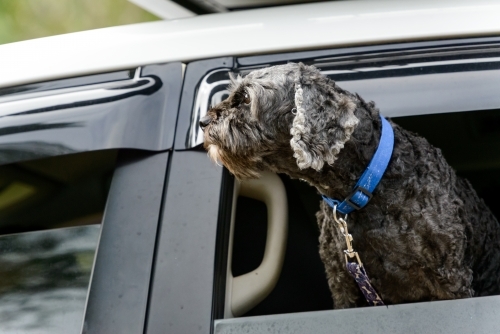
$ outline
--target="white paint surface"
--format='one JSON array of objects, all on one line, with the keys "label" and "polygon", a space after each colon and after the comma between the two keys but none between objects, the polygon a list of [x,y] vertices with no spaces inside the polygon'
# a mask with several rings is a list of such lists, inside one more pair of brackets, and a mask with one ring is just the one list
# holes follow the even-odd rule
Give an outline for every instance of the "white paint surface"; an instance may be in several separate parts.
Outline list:
[{"label": "white paint surface", "polygon": [[8,44],[0,46],[0,87],[137,67],[143,65],[176,61],[188,62],[192,60],[224,56],[236,56],[395,42],[500,35],[500,1],[484,0],[439,0],[401,1],[377,1],[343,1],[287,6],[218,14],[205,15],[184,19],[146,23],[81,32]]}]

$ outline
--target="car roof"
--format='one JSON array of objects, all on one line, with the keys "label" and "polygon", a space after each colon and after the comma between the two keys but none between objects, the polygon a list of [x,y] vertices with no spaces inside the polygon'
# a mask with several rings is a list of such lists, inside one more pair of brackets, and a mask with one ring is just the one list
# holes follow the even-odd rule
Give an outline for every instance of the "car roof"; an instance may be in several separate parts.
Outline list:
[{"label": "car roof", "polygon": [[143,65],[176,61],[184,62],[222,56],[237,56],[373,44],[438,39],[500,35],[499,15],[500,2],[493,0],[452,0],[376,1],[340,1],[295,5],[199,16],[191,18],[137,24],[100,29],[43,38],[7,44],[0,46],[0,87],[132,68]]}]

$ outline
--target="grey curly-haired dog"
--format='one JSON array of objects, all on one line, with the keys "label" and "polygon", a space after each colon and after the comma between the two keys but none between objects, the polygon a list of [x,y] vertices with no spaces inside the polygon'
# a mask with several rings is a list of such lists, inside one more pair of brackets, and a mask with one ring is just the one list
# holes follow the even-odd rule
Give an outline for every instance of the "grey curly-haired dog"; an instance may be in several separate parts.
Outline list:
[{"label": "grey curly-haired dog", "polygon": [[[500,293],[500,227],[496,219],[468,182],[455,174],[438,149],[429,144],[425,139],[391,122],[394,132],[394,148],[389,165],[369,204],[364,208],[349,215],[348,227],[372,283],[386,304],[399,303],[489,295]],[[257,178],[261,171],[268,170],[305,180],[325,196],[342,199],[349,195],[377,148],[381,133],[381,120],[373,102],[367,103],[359,96],[342,89],[312,66],[291,63],[254,71],[243,78],[239,77],[232,80],[229,98],[210,109],[199,125],[204,129],[204,145],[213,160],[222,162],[238,179]],[[346,269],[344,254],[346,243],[332,217],[332,209],[322,201],[317,216],[320,232],[320,255],[324,264],[335,308],[342,308],[366,305],[366,301]]]}]

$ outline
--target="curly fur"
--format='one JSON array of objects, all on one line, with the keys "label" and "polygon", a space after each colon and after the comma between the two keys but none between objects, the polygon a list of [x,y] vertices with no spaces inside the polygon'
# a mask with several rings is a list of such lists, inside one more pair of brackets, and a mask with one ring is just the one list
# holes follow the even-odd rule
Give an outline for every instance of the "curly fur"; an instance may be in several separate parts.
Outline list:
[{"label": "curly fur", "polygon": [[[445,160],[439,149],[432,146],[423,138],[392,123],[395,136],[395,146],[389,166],[370,203],[363,209],[349,215],[348,224],[356,249],[360,254],[374,286],[386,303],[400,303],[499,294],[500,244],[500,227],[496,219],[466,180],[459,178]],[[292,63],[251,72],[247,77],[234,79],[229,98],[208,111],[210,122],[205,129],[205,145],[212,159],[219,160],[239,179],[257,177],[263,169],[287,174],[293,178],[300,178],[315,186],[320,193],[335,198],[345,198],[371,159],[378,145],[381,128],[379,113],[373,102],[367,103],[359,96],[343,90],[312,66]],[[365,300],[345,268],[344,256],[345,242],[332,218],[331,209],[322,201],[317,216],[320,232],[320,255],[324,264],[335,307],[340,308],[365,305]],[[250,104],[245,104],[245,94],[251,98]]]}]

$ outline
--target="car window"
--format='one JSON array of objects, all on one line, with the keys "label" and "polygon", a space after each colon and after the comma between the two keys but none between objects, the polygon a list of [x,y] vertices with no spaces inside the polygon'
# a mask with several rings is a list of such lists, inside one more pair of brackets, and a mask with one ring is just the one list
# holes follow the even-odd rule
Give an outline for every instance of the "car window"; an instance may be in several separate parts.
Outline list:
[{"label": "car window", "polygon": [[100,223],[107,193],[109,187],[117,151],[111,150],[69,155],[0,166],[0,234],[16,233],[62,227],[96,224]]},{"label": "car window", "polygon": [[78,333],[80,329],[92,266],[100,230],[99,225],[84,226],[0,236],[0,315],[0,332],[5,333]]},{"label": "car window", "polygon": [[[433,145],[440,148],[446,159],[459,175],[467,178],[496,216],[500,217],[497,189],[500,184],[499,144],[500,100],[495,92],[500,85],[499,49],[496,41],[485,46],[478,42],[474,45],[448,46],[444,48],[426,46],[409,51],[393,49],[386,52],[378,51],[359,53],[354,50],[351,55],[315,57],[311,51],[306,59],[289,55],[284,59],[316,65],[324,74],[335,80],[340,87],[358,93],[367,100],[374,100],[383,115],[391,117],[394,122],[425,137]],[[288,203],[289,231],[285,262],[277,285],[265,300],[247,313],[243,317],[326,310],[331,310],[333,305],[328,288],[323,266],[318,255],[318,230],[315,214],[318,210],[321,199],[316,190],[299,180],[292,180],[285,176],[280,176],[286,188]],[[235,276],[245,273],[257,267],[262,259],[266,230],[266,214],[261,202],[239,197],[236,208],[231,270]],[[283,319],[283,328],[289,325],[295,326],[297,317],[255,318],[217,321],[215,332],[264,329],[276,319]],[[213,93],[203,93],[208,105],[215,104],[226,96],[218,86]],[[264,66],[285,63],[276,55],[267,57]],[[248,68],[235,69],[242,75],[260,66],[253,64]],[[313,314],[301,316],[314,322]]]},{"label": "car window", "polygon": [[[284,264],[278,284],[265,300],[244,315],[244,317],[275,314],[327,310],[333,307],[323,265],[318,256],[318,244],[319,232],[315,215],[318,210],[321,199],[316,190],[300,180],[292,180],[285,175],[280,175],[287,192],[289,224],[289,234]],[[465,112],[399,117],[391,119],[397,124],[424,137],[433,145],[440,148],[444,156],[460,177],[466,178],[496,216],[500,218],[499,195],[497,190],[500,186],[500,132],[498,126],[500,115],[500,110],[475,110]],[[263,257],[267,224],[266,209],[262,202],[240,197],[237,204],[233,247],[232,270],[234,277],[246,273],[258,267]]]},{"label": "car window", "polygon": [[116,149],[63,156],[0,166],[0,333],[78,333],[81,329],[85,303],[95,254],[100,232],[100,227],[117,153]]}]

